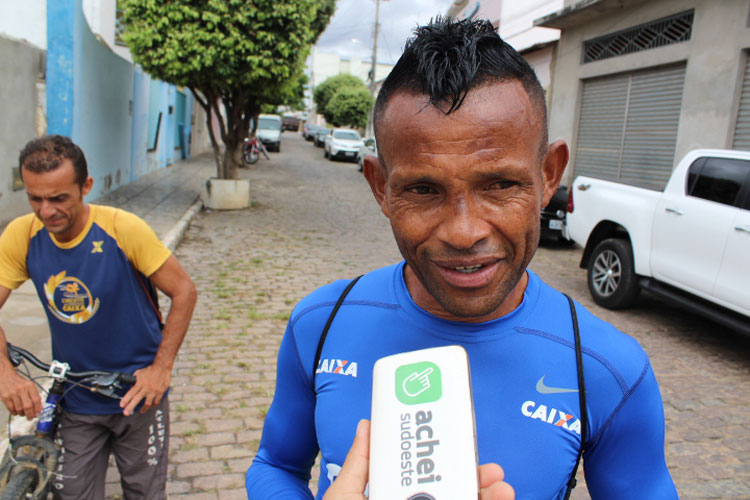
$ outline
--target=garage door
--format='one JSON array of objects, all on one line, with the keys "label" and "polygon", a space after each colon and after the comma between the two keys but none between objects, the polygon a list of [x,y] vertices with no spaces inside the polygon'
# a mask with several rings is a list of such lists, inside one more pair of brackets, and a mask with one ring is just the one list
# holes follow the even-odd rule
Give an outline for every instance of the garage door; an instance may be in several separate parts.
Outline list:
[{"label": "garage door", "polygon": [[750,54],[746,59],[746,65],[743,84],[734,136],[733,149],[750,150]]},{"label": "garage door", "polygon": [[575,154],[575,175],[584,175],[657,190],[663,189],[672,171],[682,98],[685,70],[685,64],[597,78],[584,81],[578,135]]}]

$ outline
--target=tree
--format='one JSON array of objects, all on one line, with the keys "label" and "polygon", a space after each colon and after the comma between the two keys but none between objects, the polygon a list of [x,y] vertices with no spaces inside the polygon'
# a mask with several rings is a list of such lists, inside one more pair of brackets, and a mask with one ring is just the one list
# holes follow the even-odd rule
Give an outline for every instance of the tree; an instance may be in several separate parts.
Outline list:
[{"label": "tree", "polygon": [[351,87],[343,87],[336,92],[327,104],[325,112],[326,120],[332,122],[336,127],[347,125],[358,128],[362,128],[366,127],[370,111],[374,103],[374,99],[367,88]]},{"label": "tree", "polygon": [[339,74],[328,78],[315,88],[313,99],[319,113],[323,114],[327,121],[331,121],[325,113],[326,108],[330,100],[339,89],[346,87],[367,88],[361,79],[351,74]]},{"label": "tree", "polygon": [[[242,143],[248,133],[251,120],[259,114],[262,104],[282,104],[287,97],[294,96],[309,49],[328,23],[335,8],[335,0],[174,0],[121,0],[125,30],[123,37],[130,49],[134,59],[147,72],[159,79],[189,88],[205,111],[219,178],[235,178],[240,164]],[[223,157],[212,127],[212,116],[219,120],[220,140],[226,145]]]}]

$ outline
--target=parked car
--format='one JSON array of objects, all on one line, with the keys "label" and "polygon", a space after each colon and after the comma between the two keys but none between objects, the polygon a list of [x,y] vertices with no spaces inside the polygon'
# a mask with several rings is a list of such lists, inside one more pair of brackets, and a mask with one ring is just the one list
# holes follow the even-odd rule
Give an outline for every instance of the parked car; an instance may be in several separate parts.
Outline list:
[{"label": "parked car", "polygon": [[324,147],[324,143],[325,137],[331,133],[332,129],[325,128],[321,128],[313,133],[313,142],[316,147]]},{"label": "parked car", "polygon": [[282,118],[282,131],[287,130],[294,131],[298,131],[301,120],[297,117],[293,115],[289,114],[285,114]]},{"label": "parked car", "polygon": [[324,127],[315,124],[305,123],[302,128],[302,135],[305,140],[309,141],[313,141],[314,136],[316,132]]},{"label": "parked car", "polygon": [[269,150],[280,152],[280,144],[282,128],[282,118],[278,115],[271,115],[261,114],[258,118],[258,125],[256,135],[266,147]]},{"label": "parked car", "polygon": [[358,157],[359,171],[363,171],[364,160],[365,156],[372,155],[377,155],[377,149],[376,140],[374,137],[370,137],[363,140],[363,144],[360,148]]},{"label": "parked car", "polygon": [[554,239],[567,242],[563,232],[566,216],[566,209],[568,198],[568,188],[560,185],[547,206],[542,209],[541,214],[541,238],[548,239]]},{"label": "parked car", "polygon": [[324,143],[324,157],[331,159],[344,159],[357,161],[361,147],[363,147],[364,143],[359,133],[355,130],[340,128],[336,128],[329,134],[325,136]]},{"label": "parked car", "polygon": [[631,305],[642,288],[738,331],[750,334],[750,169],[750,152],[722,150],[696,150],[688,153],[674,169],[664,191],[660,192],[584,176],[575,179],[568,208],[566,229],[570,237],[584,248],[581,266],[588,269],[588,287],[596,303],[613,310]]}]

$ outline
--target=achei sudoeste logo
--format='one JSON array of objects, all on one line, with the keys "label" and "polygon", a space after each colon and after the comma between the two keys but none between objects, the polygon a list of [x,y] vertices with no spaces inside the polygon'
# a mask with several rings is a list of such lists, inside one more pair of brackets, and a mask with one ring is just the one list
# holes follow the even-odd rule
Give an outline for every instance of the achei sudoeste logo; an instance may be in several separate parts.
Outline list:
[{"label": "achei sudoeste logo", "polygon": [[[434,429],[433,412],[436,408],[424,407],[406,409],[400,414],[399,431],[400,444],[398,458],[401,471],[399,480],[402,487],[410,487],[414,484],[424,485],[441,481],[442,477],[434,455],[440,444],[439,433]],[[420,405],[438,401],[442,396],[442,380],[440,368],[434,362],[424,361],[400,366],[395,371],[395,389],[397,400],[406,405]],[[436,500],[427,493],[419,493],[408,498],[408,500]]]},{"label": "achei sudoeste logo", "polygon": [[397,368],[395,375],[397,399],[403,404],[412,405],[428,403],[439,400],[442,396],[442,381],[440,368],[435,363],[428,361],[421,362],[404,365]]}]

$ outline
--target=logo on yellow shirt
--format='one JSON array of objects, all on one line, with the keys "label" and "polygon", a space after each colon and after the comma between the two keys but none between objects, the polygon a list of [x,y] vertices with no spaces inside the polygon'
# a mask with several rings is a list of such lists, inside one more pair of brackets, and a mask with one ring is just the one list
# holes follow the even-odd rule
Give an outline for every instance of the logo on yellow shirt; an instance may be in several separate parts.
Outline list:
[{"label": "logo on yellow shirt", "polygon": [[67,272],[63,271],[50,277],[44,287],[45,294],[48,301],[48,307],[54,316],[65,323],[80,324],[85,322],[95,315],[101,303],[98,298],[94,299],[90,291],[82,281],[72,276],[65,276]]},{"label": "logo on yellow shirt", "polygon": [[94,253],[103,253],[103,249],[102,246],[104,241],[100,241],[93,241],[93,248],[91,251],[92,255]]}]

